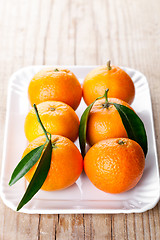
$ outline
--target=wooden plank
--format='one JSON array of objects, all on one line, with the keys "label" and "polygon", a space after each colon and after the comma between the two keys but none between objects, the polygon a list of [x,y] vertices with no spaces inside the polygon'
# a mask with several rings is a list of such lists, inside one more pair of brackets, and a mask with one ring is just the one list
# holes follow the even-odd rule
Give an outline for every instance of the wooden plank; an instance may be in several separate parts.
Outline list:
[{"label": "wooden plank", "polygon": [[38,238],[40,240],[51,239],[55,239],[57,229],[58,217],[57,215],[40,215],[39,219],[39,223]]},{"label": "wooden plank", "polygon": [[125,215],[121,214],[117,215],[112,215],[112,238],[115,240],[119,239],[117,238],[122,239],[127,239],[125,238],[126,234],[126,230]]},{"label": "wooden plank", "polygon": [[56,226],[56,239],[63,239],[72,240],[77,239],[79,240],[84,239],[83,217],[84,216],[79,214],[69,215],[64,215],[60,214],[59,217],[58,222]]},{"label": "wooden plank", "polygon": [[76,64],[81,65],[95,65],[98,63],[96,54],[97,52],[97,39],[96,35],[95,22],[94,15],[92,7],[92,2],[90,1],[84,1],[86,0],[80,1],[81,0],[77,1],[76,2],[73,12],[77,14],[73,16],[75,23],[76,34],[75,35],[75,48],[76,60]]},{"label": "wooden plank", "polygon": [[84,215],[84,219],[85,233],[84,239],[93,239],[97,240],[101,239],[105,239],[109,240],[112,239],[112,215],[106,215],[108,214],[102,215],[93,215],[89,214],[91,215]]},{"label": "wooden plank", "polygon": [[[58,64],[59,65],[71,65],[75,64],[74,53],[74,49],[75,25],[74,21],[71,17],[72,13],[72,7],[70,7],[70,1],[63,1],[63,5],[61,1],[56,0],[55,2],[54,0],[54,5],[52,6],[52,10],[50,14],[50,20],[48,21],[48,25],[46,35],[45,47],[44,52],[44,63],[50,65]],[[68,9],[68,11],[65,10]]]}]

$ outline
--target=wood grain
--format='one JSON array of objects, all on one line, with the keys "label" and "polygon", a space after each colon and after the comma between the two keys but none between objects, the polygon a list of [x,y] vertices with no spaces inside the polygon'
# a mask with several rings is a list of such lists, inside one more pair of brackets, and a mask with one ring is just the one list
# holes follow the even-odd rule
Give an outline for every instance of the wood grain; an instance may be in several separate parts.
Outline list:
[{"label": "wood grain", "polygon": [[[160,89],[160,19],[159,15],[160,1],[138,0],[133,1],[125,0],[117,0],[113,1],[109,0],[74,0],[11,0],[0,0],[0,94],[1,98],[0,109],[0,123],[1,127],[0,142],[0,151],[2,155],[4,130],[6,107],[8,80],[12,73],[22,67],[34,64],[76,64],[81,65],[100,64],[105,63],[109,58],[116,65],[128,66],[139,70],[146,75],[150,85],[153,109],[158,155],[160,155],[159,133],[160,129],[159,115]],[[5,206],[0,199],[0,239],[4,240],[55,239],[95,239],[100,240],[107,239],[122,240],[147,240],[151,239],[156,240],[160,240],[160,203],[153,209],[141,214],[95,215],[31,215],[16,213]]]}]

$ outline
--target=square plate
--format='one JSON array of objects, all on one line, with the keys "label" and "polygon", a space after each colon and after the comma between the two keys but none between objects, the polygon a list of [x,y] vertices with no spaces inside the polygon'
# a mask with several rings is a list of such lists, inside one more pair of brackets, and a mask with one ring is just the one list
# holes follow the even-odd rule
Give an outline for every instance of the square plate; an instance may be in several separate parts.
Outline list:
[{"label": "square plate", "polygon": [[[136,90],[136,95],[132,106],[143,121],[146,129],[148,140],[149,150],[147,155],[145,169],[142,178],[136,187],[124,193],[118,194],[107,194],[95,188],[83,172],[75,184],[65,190],[49,192],[41,190],[34,196],[32,200],[23,207],[20,211],[25,213],[34,214],[40,214],[91,213],[124,213],[143,212],[154,207],[159,199],[159,173],[156,146],[154,131],[153,119],[151,101],[148,83],[145,76],[136,70],[124,67],[121,67],[132,77]],[[49,66],[30,66],[21,69],[12,75],[9,83],[6,122],[2,168],[0,187],[1,196],[5,204],[12,209],[15,210],[25,191],[26,187],[26,180],[23,178],[10,188],[8,184],[10,177],[15,167],[21,158],[23,152],[27,145],[27,141],[24,134],[24,124],[25,118],[30,108],[30,106],[27,95],[27,91],[28,85],[33,75],[43,68]],[[73,71],[81,83],[88,72],[97,66],[62,66]],[[80,105],[76,111],[77,115],[80,117],[86,106],[82,98]],[[76,144],[79,149],[79,144],[77,139]]]}]

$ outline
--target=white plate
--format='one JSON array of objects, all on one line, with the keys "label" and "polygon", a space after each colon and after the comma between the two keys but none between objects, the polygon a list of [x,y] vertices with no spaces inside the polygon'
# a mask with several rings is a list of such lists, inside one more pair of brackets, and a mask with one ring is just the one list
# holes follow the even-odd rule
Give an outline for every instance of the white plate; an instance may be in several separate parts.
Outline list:
[{"label": "white plate", "polygon": [[[159,173],[155,139],[153,121],[151,102],[148,84],[144,75],[138,71],[128,68],[123,68],[131,77],[134,82],[136,90],[136,96],[132,106],[143,121],[146,128],[148,138],[149,150],[147,155],[144,173],[142,178],[135,188],[127,192],[120,194],[108,194],[99,190],[93,186],[84,173],[80,177],[74,185],[64,190],[51,192],[47,192],[40,190],[29,203],[28,203],[19,211],[26,213],[34,214],[36,213],[40,214],[75,213],[121,213],[142,212],[152,208],[155,206],[159,199]],[[26,187],[26,180],[23,178],[10,188],[8,184],[10,177],[15,167],[21,158],[23,151],[27,145],[27,141],[24,134],[24,120],[30,108],[30,106],[27,95],[27,90],[29,82],[35,73],[47,66],[29,66],[18,71],[12,75],[9,85],[8,94],[7,112],[5,133],[1,180],[0,187],[1,196],[5,204],[12,209],[15,210],[25,191]],[[96,66],[64,66],[75,73],[81,83],[88,72]],[[83,100],[76,111],[79,117],[80,117],[86,106]],[[77,140],[76,145],[79,147]]]}]

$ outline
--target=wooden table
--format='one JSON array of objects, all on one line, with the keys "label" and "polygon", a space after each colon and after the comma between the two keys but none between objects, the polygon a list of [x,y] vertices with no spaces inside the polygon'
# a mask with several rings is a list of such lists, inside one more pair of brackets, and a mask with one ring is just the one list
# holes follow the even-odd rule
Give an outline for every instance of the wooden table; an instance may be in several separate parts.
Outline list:
[{"label": "wooden table", "polygon": [[[37,64],[70,64],[83,65],[100,64],[105,63],[108,58],[116,65],[128,66],[137,69],[145,74],[149,82],[151,92],[153,108],[155,128],[158,152],[160,155],[160,145],[159,141],[160,125],[159,117],[160,85],[160,1],[138,0],[131,1],[129,0],[74,0],[0,0],[0,94],[1,98],[0,107],[0,122],[1,130],[0,139],[1,159],[2,157],[4,130],[6,107],[8,80],[12,73],[22,67]],[[146,212],[138,214],[96,215],[30,215],[14,212],[5,206],[0,199],[0,240],[25,239],[23,240],[46,239],[95,239],[99,240],[106,239],[152,240],[160,240],[160,203],[153,209]]]}]

